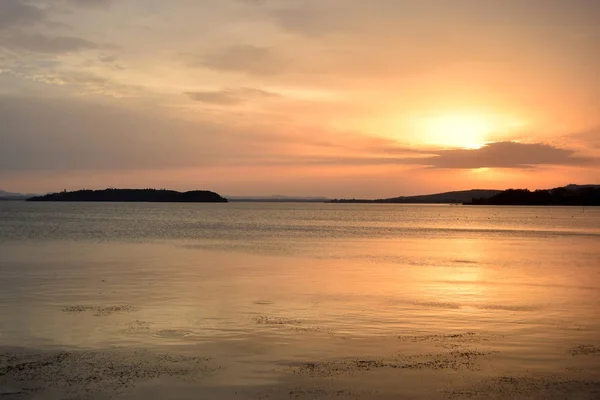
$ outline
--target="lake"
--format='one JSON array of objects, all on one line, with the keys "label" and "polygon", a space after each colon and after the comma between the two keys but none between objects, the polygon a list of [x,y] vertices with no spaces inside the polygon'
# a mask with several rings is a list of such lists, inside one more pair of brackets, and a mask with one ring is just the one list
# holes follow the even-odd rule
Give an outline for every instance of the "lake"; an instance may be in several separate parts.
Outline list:
[{"label": "lake", "polygon": [[600,398],[600,208],[284,203],[176,204],[138,203],[46,203],[0,202],[0,399],[122,398],[155,399],[379,399]]}]

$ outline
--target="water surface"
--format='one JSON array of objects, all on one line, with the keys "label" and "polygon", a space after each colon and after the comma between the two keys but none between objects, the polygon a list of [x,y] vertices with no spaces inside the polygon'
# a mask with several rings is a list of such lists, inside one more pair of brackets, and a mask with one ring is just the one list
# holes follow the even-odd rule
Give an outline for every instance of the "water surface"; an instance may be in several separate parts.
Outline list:
[{"label": "water surface", "polygon": [[514,398],[563,398],[568,392],[592,399],[600,389],[600,209],[571,207],[491,207],[272,203],[186,204],[56,203],[0,202],[0,395],[21,398],[81,397],[172,398],[369,398]]}]

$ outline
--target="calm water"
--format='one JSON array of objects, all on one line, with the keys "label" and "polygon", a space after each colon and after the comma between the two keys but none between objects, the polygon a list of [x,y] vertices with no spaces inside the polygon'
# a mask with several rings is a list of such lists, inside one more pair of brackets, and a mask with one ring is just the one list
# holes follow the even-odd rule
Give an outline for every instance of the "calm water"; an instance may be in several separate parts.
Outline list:
[{"label": "calm water", "polygon": [[[132,389],[119,395],[127,397],[198,398],[197,388],[239,398],[277,398],[278,387],[289,397],[296,386],[323,388],[323,392],[299,391],[294,398],[326,398],[330,386],[350,397],[382,397],[407,391],[415,398],[460,397],[462,391],[448,392],[457,376],[473,386],[494,379],[531,379],[531,373],[569,377],[597,385],[600,374],[600,208],[476,207],[450,206],[234,203],[219,204],[89,204],[0,202],[0,345],[9,352],[81,351],[83,355],[122,349],[181,356],[204,356],[212,365],[198,381],[177,380],[170,372],[132,379]],[[84,390],[94,396],[106,395],[101,387],[92,390],[84,380],[54,393],[43,388],[23,389],[24,380],[37,379],[58,391],[43,375],[64,373],[40,367],[27,377],[5,369],[7,395],[46,398],[52,393],[59,399],[70,390]],[[386,375],[401,369],[408,374],[437,374],[436,383],[416,384],[417,375]],[[367,387],[355,387],[360,380],[371,381],[381,379],[377,396]],[[399,388],[396,379],[407,378],[410,382]],[[158,394],[168,384],[179,389]],[[460,359],[444,364],[451,353]],[[463,365],[461,356],[477,359]],[[285,386],[290,377],[301,380]],[[478,397],[474,389],[464,397]]]}]

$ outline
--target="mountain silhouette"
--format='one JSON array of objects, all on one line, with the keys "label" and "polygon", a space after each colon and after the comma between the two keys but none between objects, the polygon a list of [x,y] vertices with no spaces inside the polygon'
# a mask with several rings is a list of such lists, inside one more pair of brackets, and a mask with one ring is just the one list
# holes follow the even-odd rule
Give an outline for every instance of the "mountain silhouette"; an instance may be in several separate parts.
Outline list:
[{"label": "mountain silhouette", "polygon": [[25,194],[21,193],[9,192],[2,190],[0,190],[0,200],[24,200],[31,197],[36,195],[30,194]]},{"label": "mountain silhouette", "polygon": [[488,198],[501,192],[500,190],[476,189],[470,190],[446,192],[442,193],[425,195],[411,196],[402,196],[398,197],[372,200],[352,199],[340,199],[330,200],[334,203],[375,203],[420,204],[460,204],[471,201],[475,198]]}]

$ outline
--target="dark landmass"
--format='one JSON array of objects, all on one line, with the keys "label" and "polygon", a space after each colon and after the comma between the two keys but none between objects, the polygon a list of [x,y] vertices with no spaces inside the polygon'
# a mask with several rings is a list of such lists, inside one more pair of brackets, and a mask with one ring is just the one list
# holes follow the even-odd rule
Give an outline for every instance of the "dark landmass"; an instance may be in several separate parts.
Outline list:
[{"label": "dark landmass", "polygon": [[566,186],[554,189],[530,191],[525,189],[494,190],[482,189],[476,189],[415,196],[405,196],[382,199],[337,199],[326,201],[333,203],[363,203],[400,204],[460,204],[471,205],[475,204],[504,205],[600,205],[598,201],[598,191],[600,191],[600,185],[582,185],[570,184]]},{"label": "dark landmass", "polygon": [[542,206],[600,206],[600,186],[596,185],[567,185],[569,186],[545,190],[540,190],[530,191],[526,189],[509,189],[488,198],[475,198],[470,202],[465,202],[466,205],[519,205]]},{"label": "dark landmass", "polygon": [[474,198],[489,198],[502,192],[498,190],[474,189],[472,190],[447,192],[443,193],[426,195],[412,196],[404,196],[392,198],[371,200],[363,199],[337,199],[328,201],[334,203],[379,203],[402,204],[462,204],[467,202],[471,202]]},{"label": "dark landmass", "polygon": [[324,197],[299,197],[276,195],[270,196],[227,196],[227,199],[232,202],[316,202],[320,203],[328,201],[328,199]]},{"label": "dark landmass", "polygon": [[227,202],[227,199],[222,197],[218,194],[210,191],[196,191],[180,192],[169,190],[145,189],[106,189],[104,190],[82,190],[69,192],[65,191],[41,196],[37,196],[27,199],[27,201],[55,201],[78,202]]}]

